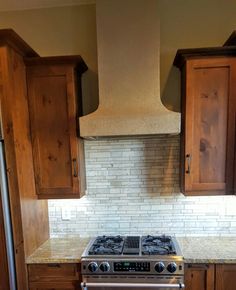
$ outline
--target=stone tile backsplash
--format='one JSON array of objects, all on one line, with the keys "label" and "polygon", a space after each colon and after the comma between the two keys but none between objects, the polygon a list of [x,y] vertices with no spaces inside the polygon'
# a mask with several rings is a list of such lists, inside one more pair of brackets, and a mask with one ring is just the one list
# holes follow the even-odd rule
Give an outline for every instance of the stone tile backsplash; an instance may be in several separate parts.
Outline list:
[{"label": "stone tile backsplash", "polygon": [[87,195],[77,200],[49,200],[50,231],[52,237],[60,237],[66,235],[94,236],[100,234],[155,234],[162,233],[174,235],[236,235],[236,196],[185,197],[180,193],[179,184],[179,136],[157,136],[150,138],[103,139],[96,141],[85,141],[86,170],[87,180]]}]

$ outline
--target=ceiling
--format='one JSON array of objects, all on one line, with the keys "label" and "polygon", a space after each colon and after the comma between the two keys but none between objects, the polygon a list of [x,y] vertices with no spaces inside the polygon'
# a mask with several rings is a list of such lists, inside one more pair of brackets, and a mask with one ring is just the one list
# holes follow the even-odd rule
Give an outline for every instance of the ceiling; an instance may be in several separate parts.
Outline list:
[{"label": "ceiling", "polygon": [[91,4],[95,3],[96,0],[20,0],[22,1],[16,0],[6,0],[4,1],[0,1],[0,11],[24,10],[31,9],[45,8],[52,7],[70,6],[75,5]]}]

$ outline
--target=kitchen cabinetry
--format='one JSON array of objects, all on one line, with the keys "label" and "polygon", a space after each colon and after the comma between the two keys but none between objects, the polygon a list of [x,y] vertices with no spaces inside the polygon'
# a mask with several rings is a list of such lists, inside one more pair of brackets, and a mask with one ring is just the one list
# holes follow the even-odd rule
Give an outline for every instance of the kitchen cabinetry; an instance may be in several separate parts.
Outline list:
[{"label": "kitchen cabinetry", "polygon": [[186,265],[185,266],[185,284],[186,290],[214,290],[214,265],[204,264],[188,264]]},{"label": "kitchen cabinetry", "polygon": [[177,52],[174,64],[181,69],[182,79],[182,114],[181,147],[181,184],[182,192],[188,195],[203,195],[234,194],[234,171],[236,119],[235,120],[236,106],[236,58],[228,56],[229,52],[229,48],[216,49],[201,49],[181,50]]},{"label": "kitchen cabinetry", "polygon": [[[32,150],[31,141],[29,131],[29,116],[27,100],[26,79],[25,65],[23,59],[26,57],[37,57],[37,53],[30,48],[12,29],[4,29],[0,31],[0,113],[1,133],[4,140],[5,157],[10,209],[11,224],[12,228],[13,248],[15,253],[16,277],[18,290],[23,290],[28,289],[27,280],[27,271],[25,261],[25,257],[29,255],[44,242],[48,239],[49,235],[48,220],[48,207],[46,201],[39,201],[35,193],[35,186],[33,169]],[[1,272],[5,280],[1,279],[0,288],[8,289],[8,278],[2,270],[6,272],[6,259],[4,258],[5,238],[1,233],[0,242],[2,249],[1,262]],[[2,216],[0,213],[0,223],[3,224]]]},{"label": "kitchen cabinetry", "polygon": [[50,289],[57,290],[76,290],[80,289],[80,281],[81,283],[80,274],[80,264],[34,264],[32,265],[28,265],[29,284],[30,290],[52,290]]},{"label": "kitchen cabinetry", "polygon": [[236,264],[185,264],[185,290],[235,290]]},{"label": "kitchen cabinetry", "polygon": [[83,148],[83,140],[77,137],[77,123],[78,117],[81,110],[80,96],[80,79],[81,75],[87,68],[80,56],[66,56],[64,57],[56,57],[32,58],[25,61],[27,68],[27,77],[28,95],[33,153],[36,190],[39,198],[71,198],[80,197],[84,194],[85,188],[85,176]]},{"label": "kitchen cabinetry", "polygon": [[236,286],[235,280],[236,274],[236,266],[234,263],[233,265],[227,264],[228,265],[223,264],[221,265],[216,265],[216,286],[215,290],[235,290]]}]

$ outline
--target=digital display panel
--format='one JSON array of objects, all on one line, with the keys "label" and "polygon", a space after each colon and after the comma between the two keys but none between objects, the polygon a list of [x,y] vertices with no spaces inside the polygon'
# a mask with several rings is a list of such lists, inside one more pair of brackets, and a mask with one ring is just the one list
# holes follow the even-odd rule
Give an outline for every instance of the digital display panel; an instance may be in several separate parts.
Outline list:
[{"label": "digital display panel", "polygon": [[119,272],[150,272],[150,263],[148,262],[134,262],[126,261],[122,261],[120,262],[114,262],[114,271]]}]

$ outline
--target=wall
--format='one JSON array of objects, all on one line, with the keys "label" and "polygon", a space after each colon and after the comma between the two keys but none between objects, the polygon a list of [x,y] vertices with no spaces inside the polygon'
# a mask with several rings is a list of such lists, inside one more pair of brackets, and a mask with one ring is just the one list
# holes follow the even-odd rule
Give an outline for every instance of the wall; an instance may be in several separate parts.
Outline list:
[{"label": "wall", "polygon": [[80,54],[90,69],[83,75],[83,94],[86,98],[86,102],[83,102],[84,108],[84,112],[88,113],[96,109],[98,101],[97,57],[96,34],[96,13],[94,4],[84,5],[64,7],[37,9],[18,11],[0,12],[0,29],[7,28],[12,28],[41,56],[62,55],[69,55]]},{"label": "wall", "polygon": [[[157,138],[157,140],[135,139],[86,142],[88,194],[80,200],[64,201],[49,201],[51,235],[72,234],[92,235],[97,233],[158,232],[185,234],[236,234],[235,197],[228,196],[222,197],[185,197],[179,193],[178,185],[178,144],[177,137],[166,140]],[[97,102],[97,62],[95,5],[80,5],[80,6],[53,8],[20,11],[0,12],[0,28],[12,28],[41,55],[81,54],[89,66],[89,70],[83,78],[83,92],[86,99],[85,112],[90,112],[95,109]],[[172,66],[173,61],[177,48],[212,46],[222,45],[235,28],[235,21],[236,1],[232,0],[159,0],[161,32],[160,70],[162,99],[167,106],[175,110],[179,110],[180,92],[180,76],[178,70]],[[64,218],[71,214],[71,221],[61,220],[62,208]],[[174,154],[172,161],[168,160],[169,150]],[[173,172],[164,177],[168,170]]]},{"label": "wall", "polygon": [[50,226],[51,235],[58,237],[65,235],[93,236],[99,234],[148,234],[162,233],[175,235],[236,235],[236,196],[202,197],[184,197],[179,190],[179,136],[160,136],[155,138],[123,139],[115,139],[85,142],[88,194],[80,200],[55,200],[49,201]]},{"label": "wall", "polygon": [[173,60],[176,53],[177,49],[185,48],[221,46],[235,29],[235,21],[236,1],[232,0],[197,0],[159,0],[160,18],[161,27],[160,36],[161,49],[160,53],[161,65],[161,69],[160,73],[161,77],[161,91],[162,99],[166,106],[176,111],[180,111],[180,75],[178,69],[172,66]]},{"label": "wall", "polygon": [[[235,28],[235,21],[236,1],[234,0],[165,0],[159,0],[160,30],[160,61],[161,93],[164,104],[169,108],[176,111],[180,111],[180,75],[177,68],[172,67],[173,60],[176,53],[177,49],[181,48],[219,46],[223,44]],[[81,54],[89,66],[89,70],[84,77],[84,85],[83,87],[85,99],[84,104],[84,111],[87,113],[96,109],[98,101],[97,66],[96,25],[95,4],[66,7],[50,8],[19,11],[0,12],[0,28],[12,28],[41,55]]]}]

